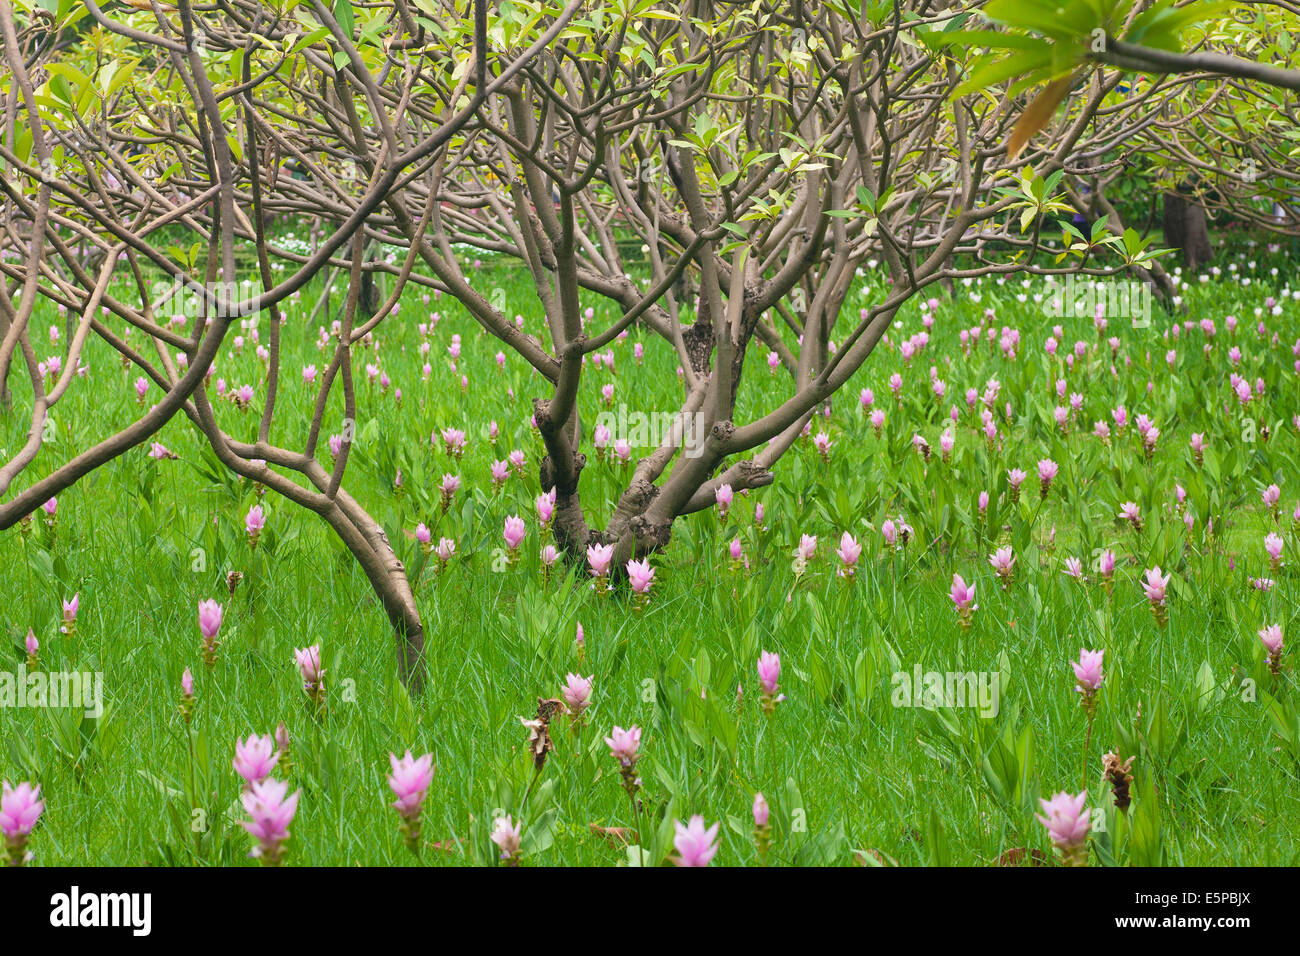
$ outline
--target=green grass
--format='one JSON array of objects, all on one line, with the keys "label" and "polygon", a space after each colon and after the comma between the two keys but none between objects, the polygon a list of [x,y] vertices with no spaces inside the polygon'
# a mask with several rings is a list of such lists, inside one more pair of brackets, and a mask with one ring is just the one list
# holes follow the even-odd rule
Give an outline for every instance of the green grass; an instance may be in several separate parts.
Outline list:
[{"label": "green grass", "polygon": [[[654,863],[671,853],[671,821],[697,813],[723,824],[717,864],[757,863],[749,808],[756,789],[773,805],[773,863],[848,863],[856,861],[991,863],[1013,847],[1050,851],[1034,798],[1087,785],[1093,807],[1110,807],[1099,759],[1108,748],[1135,754],[1135,802],[1124,820],[1108,809],[1093,844],[1093,863],[1288,864],[1300,859],[1300,718],[1293,669],[1269,675],[1255,631],[1270,622],[1297,636],[1295,507],[1300,399],[1290,346],[1300,334],[1295,302],[1267,320],[1278,347],[1257,338],[1255,309],[1281,286],[1261,254],[1250,287],[1222,279],[1188,289],[1189,319],[1214,318],[1219,336],[1207,357],[1199,330],[1166,344],[1164,315],[1146,331],[1111,322],[1123,342],[1113,378],[1106,346],[1067,378],[1085,396],[1084,415],[1064,437],[1051,424],[1058,364],[1041,347],[1053,323],[1031,299],[1047,286],[986,283],[942,302],[929,347],[908,367],[883,345],[815,425],[833,438],[829,464],[803,439],[778,466],[775,486],[739,498],[725,525],[711,512],[679,521],[643,613],[622,593],[600,600],[577,572],[542,578],[534,501],[541,447],[527,420],[543,384],[518,357],[496,368],[497,343],[447,300],[425,306],[414,292],[358,359],[359,437],[345,485],[385,526],[410,568],[419,563],[411,532],[419,520],[457,541],[458,555],[440,577],[427,568],[416,590],[428,637],[428,693],[412,702],[396,681],[393,636],[361,572],[319,519],[270,494],[262,544],[250,552],[242,527],[256,489],[219,473],[192,426],[178,417],[157,437],[181,459],[155,462],[139,447],[61,494],[53,548],[38,513],[28,538],[15,527],[1,536],[0,656],[16,670],[28,626],[36,630],[42,668],[102,671],[108,711],[95,721],[74,710],[0,708],[0,777],[40,781],[48,809],[31,842],[38,864],[250,864],[232,758],[235,738],[287,724],[293,737],[290,780],[303,791],[287,861],[291,864],[411,864],[385,782],[389,751],[433,752],[437,770],[425,810],[426,865],[492,861],[491,820],[501,811],[524,817],[528,864],[614,864],[630,856],[590,828],[635,825],[603,738],[614,724],[643,726],[644,839]],[[103,344],[91,344],[88,374],[54,410],[58,436],[20,487],[138,416],[133,380]],[[616,374],[587,366],[580,410],[594,422],[605,381],[633,411],[673,411],[680,392],[671,351],[647,335],[644,366],[632,360],[633,335],[615,346]],[[997,672],[1004,681],[998,715],[892,706],[892,673],[921,670]],[[576,740],[563,716],[553,724],[556,748],[535,785],[519,719],[559,692],[568,670],[594,675],[593,707]],[[297,369],[329,362],[304,324],[314,300],[290,308],[276,443],[300,446],[312,397]],[[962,393],[996,375],[1015,413],[997,453],[974,436]],[[1228,313],[1240,317],[1241,375],[1268,385],[1247,411],[1273,433],[1250,443],[1227,383]],[[1083,646],[1106,649],[1105,677],[1084,770],[1086,722],[1068,663]],[[787,376],[769,377],[764,348],[752,348],[738,419],[763,413],[793,392]],[[1023,335],[1015,362],[982,346],[965,358],[956,337],[988,308]],[[1107,448],[1089,432],[1118,403],[1155,419],[1162,436],[1148,464],[1130,427]],[[626,470],[587,451],[582,500],[594,525],[603,525]],[[329,714],[311,718],[291,650],[318,641],[326,651]],[[501,289],[533,333],[542,328],[527,278],[490,264],[474,280]],[[228,605],[218,664],[209,672],[200,663],[196,603],[209,597]],[[1270,575],[1261,540],[1273,523],[1260,504],[1261,488],[1281,484],[1287,567]],[[1154,563],[1174,572],[1168,629],[1157,628],[1137,580]],[[781,653],[783,701],[769,719],[759,707],[755,662],[762,649]],[[1113,595],[1061,573],[1065,556],[1081,556],[1091,579],[1100,547],[1119,555]],[[265,391],[251,342],[237,358],[225,349],[216,376]],[[28,426],[28,390],[15,373],[16,409],[0,419],[0,447],[15,450]],[[954,571],[978,584],[973,628],[963,632],[946,593]],[[502,568],[501,523],[517,512],[530,526],[519,566]],[[856,580],[838,578],[833,549],[845,529],[866,545]],[[888,555],[875,528],[901,512],[916,532],[906,551]],[[487,467],[516,447],[527,454],[526,474],[493,491]],[[470,449],[459,464],[429,444],[432,431],[450,425],[467,429]],[[1017,581],[1003,593],[986,561],[996,542],[1016,548]],[[192,751],[176,706],[185,667],[197,675]],[[432,379],[421,382],[417,324],[436,308],[444,317],[431,336]],[[951,402],[964,409],[952,463],[940,463],[938,439]],[[219,402],[222,427],[241,440],[253,437],[258,415]],[[1061,475],[1041,507],[1033,467],[1044,456],[1061,463]],[[379,364],[403,391],[403,403],[362,382],[365,363]],[[791,553],[802,532],[819,536],[810,571],[796,580]],[[75,638],[58,635],[59,599],[82,594]],[[856,399],[869,386],[889,420],[877,439]],[[448,471],[465,481],[449,513],[439,518],[437,482]],[[1147,526],[1138,538],[1114,517],[1125,500],[1140,504]],[[1011,466],[1031,473],[1017,506],[1003,499]],[[1177,481],[1197,519],[1190,535],[1171,509]],[[1205,432],[1212,452],[1198,469],[1186,446],[1191,431]],[[1098,340],[1090,320],[1069,319],[1064,343]],[[732,569],[725,544],[738,533],[752,568]],[[465,340],[459,371],[451,371],[445,350],[454,331]],[[873,293],[866,278],[845,308],[844,324]],[[940,404],[927,387],[931,364],[949,388]],[[910,444],[919,431],[935,452],[927,468]],[[894,343],[921,328],[913,302]],[[901,408],[886,385],[895,370],[906,378]],[[247,575],[231,601],[224,588],[228,569]],[[981,489],[995,499],[987,522],[974,509]],[[1267,595],[1250,589],[1249,576],[1277,578]],[[765,504],[767,531],[752,525],[754,502]],[[580,620],[588,649],[580,663],[573,638]],[[502,429],[495,449],[486,438],[490,419]],[[341,428],[336,401],[325,434]]]}]

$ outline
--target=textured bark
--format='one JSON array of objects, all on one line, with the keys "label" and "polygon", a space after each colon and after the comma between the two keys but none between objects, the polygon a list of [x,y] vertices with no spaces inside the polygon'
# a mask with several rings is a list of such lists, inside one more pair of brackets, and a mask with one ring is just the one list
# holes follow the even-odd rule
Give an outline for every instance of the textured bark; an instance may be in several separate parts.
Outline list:
[{"label": "textured bark", "polygon": [[1194,201],[1176,193],[1166,193],[1164,197],[1164,232],[1165,244],[1171,248],[1182,249],[1185,268],[1194,270],[1211,261],[1213,256],[1208,231],[1208,222],[1205,209]]}]

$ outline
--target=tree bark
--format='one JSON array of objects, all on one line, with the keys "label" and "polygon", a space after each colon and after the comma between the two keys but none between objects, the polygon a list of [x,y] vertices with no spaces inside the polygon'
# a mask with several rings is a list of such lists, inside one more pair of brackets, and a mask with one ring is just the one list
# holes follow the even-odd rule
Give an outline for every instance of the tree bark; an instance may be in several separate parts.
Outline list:
[{"label": "tree bark", "polygon": [[1176,193],[1165,193],[1164,198],[1164,216],[1163,227],[1165,243],[1168,247],[1182,249],[1185,268],[1195,270],[1212,260],[1213,255],[1208,232],[1208,222],[1205,209],[1194,201]]}]

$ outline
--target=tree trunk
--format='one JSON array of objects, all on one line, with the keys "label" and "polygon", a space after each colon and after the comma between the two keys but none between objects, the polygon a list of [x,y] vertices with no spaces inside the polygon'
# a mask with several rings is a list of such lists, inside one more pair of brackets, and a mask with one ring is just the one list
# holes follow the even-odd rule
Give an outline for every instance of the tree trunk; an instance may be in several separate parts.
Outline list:
[{"label": "tree trunk", "polygon": [[1177,193],[1165,193],[1164,198],[1164,210],[1163,229],[1165,243],[1168,247],[1182,249],[1185,268],[1191,270],[1197,269],[1212,260],[1212,251],[1208,231],[1208,222],[1205,209],[1196,202]]}]

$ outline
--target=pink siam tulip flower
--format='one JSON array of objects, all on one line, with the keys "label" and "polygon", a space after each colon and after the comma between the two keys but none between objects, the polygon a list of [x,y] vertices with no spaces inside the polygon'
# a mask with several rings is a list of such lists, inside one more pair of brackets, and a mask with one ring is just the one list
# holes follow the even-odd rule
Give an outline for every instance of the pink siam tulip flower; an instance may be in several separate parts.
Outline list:
[{"label": "pink siam tulip flower", "polygon": [[813,440],[815,447],[823,462],[829,462],[829,451],[833,444],[828,435],[824,432],[818,432]]},{"label": "pink siam tulip flower", "polygon": [[75,633],[77,616],[79,609],[79,591],[71,600],[62,600],[62,623],[59,630],[70,637]]},{"label": "pink siam tulip flower", "polygon": [[724,483],[719,485],[715,492],[715,501],[720,519],[726,519],[733,501],[733,488],[729,483]]},{"label": "pink siam tulip flower", "polygon": [[1018,468],[1013,468],[1008,471],[1008,478],[1010,493],[1010,500],[1013,505],[1019,500],[1020,490],[1022,484],[1027,476],[1023,470]]},{"label": "pink siam tulip flower", "polygon": [[490,466],[491,480],[494,487],[500,487],[509,478],[509,466],[508,462],[503,460],[499,461],[494,460]]},{"label": "pink siam tulip flower", "polygon": [[885,413],[880,409],[875,409],[870,413],[869,420],[870,424],[877,438],[880,438],[886,419]]},{"label": "pink siam tulip flower", "polygon": [[151,443],[151,447],[148,453],[149,458],[155,460],[166,460],[175,459],[179,457],[157,441]]},{"label": "pink siam tulip flower", "polygon": [[1271,672],[1276,676],[1280,674],[1281,662],[1281,657],[1284,647],[1283,631],[1279,625],[1274,624],[1265,627],[1257,633],[1267,652],[1266,660]]},{"label": "pink siam tulip flower", "polygon": [[33,631],[30,627],[25,639],[24,645],[27,656],[27,666],[29,671],[35,671],[38,665],[39,642],[35,636]]},{"label": "pink siam tulip flower", "polygon": [[252,820],[240,823],[258,842],[248,856],[258,859],[266,866],[278,866],[282,860],[290,834],[288,828],[295,817],[301,790],[289,796],[287,784],[273,779],[267,779],[250,788],[242,797],[243,807]]},{"label": "pink siam tulip flower", "polygon": [[1118,517],[1128,522],[1136,532],[1141,532],[1143,525],[1139,507],[1135,502],[1125,502],[1121,507]]},{"label": "pink siam tulip flower", "polygon": [[[440,433],[444,449],[447,455],[458,461],[463,455],[467,446],[467,439],[464,431],[456,428],[443,428]],[[436,435],[432,443],[436,444]]]},{"label": "pink siam tulip flower", "polygon": [[1284,547],[1284,540],[1276,532],[1271,532],[1265,537],[1264,546],[1269,558],[1271,570],[1276,571],[1283,567],[1282,555]]},{"label": "pink siam tulip flower", "polygon": [[1046,498],[1051,486],[1052,482],[1057,476],[1059,469],[1056,463],[1049,459],[1043,459],[1038,462],[1037,471],[1040,484],[1040,493],[1042,498]]},{"label": "pink siam tulip flower", "polygon": [[733,571],[746,563],[742,545],[739,536],[733,538],[729,544],[728,549],[732,565]]},{"label": "pink siam tulip flower", "polygon": [[560,557],[557,549],[554,544],[547,544],[541,550],[539,556],[544,568],[547,572],[554,567]]},{"label": "pink siam tulip flower", "polygon": [[1075,690],[1082,695],[1081,702],[1091,720],[1095,712],[1095,696],[1101,685],[1103,678],[1103,660],[1104,650],[1092,651],[1081,649],[1079,661],[1071,663],[1077,682]]},{"label": "pink siam tulip flower", "polygon": [[1264,489],[1261,496],[1264,504],[1276,520],[1278,515],[1278,507],[1281,495],[1280,489],[1277,484],[1271,484]]},{"label": "pink siam tulip flower", "polygon": [[544,531],[548,529],[554,516],[556,499],[556,491],[553,487],[551,490],[538,496],[535,502],[540,527]]},{"label": "pink siam tulip flower", "polygon": [[503,537],[509,552],[509,563],[512,565],[516,563],[518,558],[518,550],[526,535],[526,526],[522,518],[516,515],[511,515],[504,520]]},{"label": "pink siam tulip flower", "polygon": [[761,703],[766,714],[773,714],[776,704],[785,701],[785,696],[779,693],[779,680],[781,665],[779,654],[763,651],[760,656],[757,667],[760,684],[762,688]]},{"label": "pink siam tulip flower", "polygon": [[388,785],[397,798],[391,805],[401,816],[401,832],[408,847],[418,855],[421,838],[421,811],[433,778],[432,754],[425,754],[416,759],[408,748],[404,757],[399,760],[394,753],[390,753],[391,772],[387,779]]},{"label": "pink siam tulip flower", "polygon": [[181,682],[182,695],[179,710],[187,728],[191,722],[193,714],[195,701],[194,684],[192,673],[187,666],[182,675]]},{"label": "pink siam tulip flower", "polygon": [[428,555],[432,552],[431,533],[430,529],[421,521],[417,526],[414,533],[415,538],[420,547],[423,554]]},{"label": "pink siam tulip flower", "polygon": [[562,697],[572,718],[579,718],[590,704],[590,700],[592,689],[592,677],[585,677],[569,672],[566,676],[566,684],[562,691]]},{"label": "pink siam tulip flower", "polygon": [[881,534],[887,547],[892,548],[896,547],[898,536],[898,532],[897,527],[892,519],[885,519],[881,525]]},{"label": "pink siam tulip flower", "polygon": [[439,574],[445,569],[446,565],[454,555],[456,548],[454,540],[446,537],[440,537],[439,543],[434,552],[439,562]]},{"label": "pink siam tulip flower", "polygon": [[1201,465],[1203,461],[1203,457],[1206,445],[1203,433],[1193,433],[1189,442],[1193,455],[1194,460],[1197,465]]},{"label": "pink siam tulip flower", "polygon": [[653,582],[655,574],[654,570],[650,565],[647,557],[640,562],[630,559],[626,565],[626,570],[637,602],[635,606],[639,609],[643,606],[648,597],[648,593]]},{"label": "pink siam tulip flower", "polygon": [[862,545],[846,530],[842,535],[839,547],[836,552],[841,561],[842,566],[839,572],[841,576],[850,577],[854,576],[857,564],[862,552]]},{"label": "pink siam tulip flower", "polygon": [[675,835],[673,843],[678,855],[673,862],[680,867],[707,867],[718,851],[716,840],[720,824],[716,823],[706,829],[703,817],[697,814],[691,817],[688,825],[683,825],[680,821],[674,820]]},{"label": "pink siam tulip flower", "polygon": [[247,513],[245,519],[245,526],[251,548],[256,549],[260,535],[265,526],[265,518],[264,511],[261,505],[254,505]]},{"label": "pink siam tulip flower", "polygon": [[1061,852],[1066,864],[1070,866],[1087,866],[1087,841],[1090,830],[1090,814],[1086,805],[1087,794],[1086,790],[1075,796],[1060,791],[1049,800],[1039,799],[1044,814],[1035,815],[1037,820],[1046,828],[1051,839]]},{"label": "pink siam tulip flower", "polygon": [[1068,557],[1065,561],[1065,566],[1064,573],[1073,578],[1081,581],[1084,579],[1082,563],[1078,557]]},{"label": "pink siam tulip flower", "polygon": [[202,637],[202,652],[205,665],[210,668],[215,664],[216,656],[216,650],[219,645],[217,638],[222,622],[223,616],[223,607],[214,600],[206,600],[198,604],[199,625]]},{"label": "pink siam tulip flower", "polygon": [[3,838],[5,861],[11,867],[23,866],[33,857],[27,850],[28,840],[45,808],[41,795],[41,787],[27,782],[20,782],[15,788],[6,779],[0,784],[0,838]]},{"label": "pink siam tulip flower", "polygon": [[755,794],[752,810],[755,827],[760,829],[769,826],[770,812],[769,806],[762,793],[759,792]]},{"label": "pink siam tulip flower", "polygon": [[963,628],[970,628],[972,619],[973,611],[978,610],[978,605],[974,604],[975,592],[975,585],[967,585],[959,574],[954,574],[950,592],[950,596],[959,615],[959,622]]},{"label": "pink siam tulip flower", "polygon": [[636,764],[640,756],[641,729],[633,725],[626,730],[615,725],[610,736],[603,739],[618,764],[623,787],[634,802],[641,782],[636,772]]},{"label": "pink siam tulip flower", "polygon": [[587,547],[587,557],[591,573],[596,579],[596,587],[598,594],[606,594],[608,587],[608,574],[613,555],[613,545],[596,544]]},{"label": "pink siam tulip flower", "polygon": [[996,550],[989,558],[989,563],[1001,581],[1004,590],[1008,588],[1012,583],[1015,560],[1011,546],[1004,546]]},{"label": "pink siam tulip flower", "polygon": [[447,511],[453,502],[454,496],[461,486],[461,481],[459,477],[448,473],[444,473],[440,482],[441,502],[441,508],[444,513]]},{"label": "pink siam tulip flower", "polygon": [[[758,502],[755,506],[754,517],[754,522],[755,526],[759,531],[763,531],[767,530],[764,523],[765,513],[765,508],[762,502]],[[1297,514],[1300,515],[1300,503],[1297,506]],[[1296,521],[1300,521],[1299,516]]]},{"label": "pink siam tulip flower", "polygon": [[500,860],[511,866],[517,866],[520,851],[521,839],[521,824],[513,823],[509,815],[496,818],[490,840],[500,849]]},{"label": "pink siam tulip flower", "polygon": [[982,516],[987,511],[990,501],[990,497],[988,491],[981,491],[977,500],[977,507]]},{"label": "pink siam tulip flower", "polygon": [[294,648],[294,655],[296,663],[299,668],[304,684],[304,691],[319,712],[324,708],[324,697],[323,670],[319,643],[303,648]]},{"label": "pink siam tulip flower", "polygon": [[245,780],[247,788],[259,783],[268,777],[278,762],[278,755],[275,751],[274,739],[270,736],[260,737],[251,733],[245,742],[236,738],[235,754],[232,764],[236,772]]},{"label": "pink siam tulip flower", "polygon": [[1145,579],[1142,586],[1150,603],[1152,611],[1159,626],[1163,627],[1167,622],[1166,592],[1171,575],[1167,574],[1162,575],[1159,565],[1145,571]]}]

